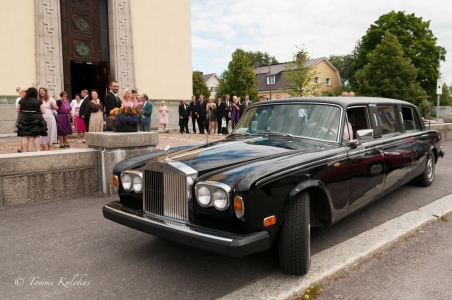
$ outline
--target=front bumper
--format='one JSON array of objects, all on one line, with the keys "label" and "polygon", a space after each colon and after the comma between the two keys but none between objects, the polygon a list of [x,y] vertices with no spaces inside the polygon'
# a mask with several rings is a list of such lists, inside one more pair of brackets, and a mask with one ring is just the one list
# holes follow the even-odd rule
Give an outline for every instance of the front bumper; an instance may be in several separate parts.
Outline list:
[{"label": "front bumper", "polygon": [[105,218],[137,230],[193,247],[224,255],[234,257],[242,257],[255,252],[259,252],[267,250],[270,246],[270,239],[269,234],[265,231],[258,232],[253,234],[242,236],[219,231],[211,230],[181,223],[171,219],[156,215],[146,214],[141,211],[133,210],[123,206],[118,202],[112,202],[103,206],[103,214]]}]

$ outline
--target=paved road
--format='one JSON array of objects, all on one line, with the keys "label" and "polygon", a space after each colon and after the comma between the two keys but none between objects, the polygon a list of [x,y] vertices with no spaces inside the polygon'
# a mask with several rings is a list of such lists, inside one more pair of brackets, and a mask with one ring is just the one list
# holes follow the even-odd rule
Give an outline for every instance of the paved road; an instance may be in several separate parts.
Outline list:
[{"label": "paved road", "polygon": [[319,300],[334,299],[351,299],[355,300],[384,299],[408,299],[412,300],[437,299],[452,299],[452,224],[451,220],[452,214],[448,214],[449,222],[438,221],[419,232],[410,240],[403,241],[400,246],[385,254],[377,256],[369,262],[361,265],[354,271],[337,280],[323,288],[323,293]]},{"label": "paved road", "polygon": [[[151,236],[119,225],[103,218],[101,210],[102,205],[112,199],[91,197],[50,202],[6,209],[0,212],[0,299],[72,298],[117,299],[127,298],[140,299],[212,299],[226,295],[250,283],[280,271],[275,249],[241,258],[230,258],[191,248]],[[449,171],[452,167],[452,142],[445,142],[443,146],[447,156],[437,165],[435,183],[429,188],[421,188],[408,184],[329,228],[312,230],[312,250],[313,254],[328,248],[393,218],[427,204],[452,192]]]}]

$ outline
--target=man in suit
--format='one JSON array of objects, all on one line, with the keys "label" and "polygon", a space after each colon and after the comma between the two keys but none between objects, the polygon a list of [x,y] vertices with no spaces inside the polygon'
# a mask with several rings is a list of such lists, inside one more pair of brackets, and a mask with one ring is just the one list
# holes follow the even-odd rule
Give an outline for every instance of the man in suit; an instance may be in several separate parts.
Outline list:
[{"label": "man in suit", "polygon": [[144,93],[141,98],[142,98],[142,115],[145,117],[142,119],[142,123],[140,126],[140,131],[150,132],[151,117],[153,108],[152,102],[148,101],[148,96]]},{"label": "man in suit", "polygon": [[197,104],[196,108],[198,121],[198,125],[200,132],[200,134],[204,134],[204,130],[205,128],[208,134],[208,125],[204,125],[206,118],[207,113],[206,109],[207,101],[205,100],[204,99],[202,94],[200,94],[198,103]]},{"label": "man in suit", "polygon": [[191,103],[190,101],[189,107],[192,119],[193,131],[194,134],[196,134],[196,122],[197,118],[196,103],[196,97],[193,95],[191,98]]},{"label": "man in suit", "polygon": [[225,97],[224,110],[224,115],[226,122],[226,128],[228,128],[228,124],[229,124],[231,108],[230,96],[228,93]]},{"label": "man in suit", "polygon": [[249,95],[247,93],[245,96],[245,99],[242,103],[242,108],[241,115],[243,115],[248,108],[252,103],[249,99]]},{"label": "man in suit", "polygon": [[89,132],[89,123],[90,115],[88,105],[88,103],[90,100],[88,96],[88,90],[85,89],[81,91],[82,100],[82,104],[80,106],[79,115],[83,120],[85,125],[86,131],[87,132]]},{"label": "man in suit", "polygon": [[119,83],[115,80],[114,80],[112,81],[111,81],[109,86],[110,90],[106,96],[105,99],[104,103],[106,114],[108,126],[107,127],[109,131],[113,130],[111,127],[111,122],[113,121],[107,118],[110,116],[110,112],[112,109],[121,107],[122,103],[118,96],[119,87]]},{"label": "man in suit", "polygon": [[216,113],[217,121],[217,135],[222,135],[222,131],[221,124],[222,126],[222,121],[225,117],[224,116],[224,104],[222,101],[222,100],[221,96],[218,96],[217,99],[217,109]]},{"label": "man in suit", "polygon": [[181,134],[184,133],[184,128],[186,133],[190,133],[188,129],[188,123],[190,115],[190,107],[186,104],[186,100],[184,98],[179,106],[179,118],[180,118],[179,122],[180,128],[180,132]]}]

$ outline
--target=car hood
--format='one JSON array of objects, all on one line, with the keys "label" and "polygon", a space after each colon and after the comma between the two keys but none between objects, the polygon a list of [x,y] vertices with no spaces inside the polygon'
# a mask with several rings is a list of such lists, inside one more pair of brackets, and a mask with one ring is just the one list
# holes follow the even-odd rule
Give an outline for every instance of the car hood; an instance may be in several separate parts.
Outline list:
[{"label": "car hood", "polygon": [[171,153],[168,157],[175,161],[179,161],[198,171],[198,173],[204,173],[225,167],[230,167],[234,165],[246,163],[251,161],[266,160],[297,153],[310,152],[317,152],[326,149],[324,145],[304,140],[293,140],[283,137],[258,137],[254,138],[228,139],[195,147],[190,149],[185,149]]}]

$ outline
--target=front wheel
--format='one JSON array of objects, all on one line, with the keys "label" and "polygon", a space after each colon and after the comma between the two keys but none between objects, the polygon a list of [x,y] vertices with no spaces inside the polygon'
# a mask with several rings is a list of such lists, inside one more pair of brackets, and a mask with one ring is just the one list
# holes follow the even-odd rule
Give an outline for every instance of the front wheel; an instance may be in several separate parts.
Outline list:
[{"label": "front wheel", "polygon": [[279,255],[280,265],[284,272],[293,275],[303,275],[307,273],[310,267],[311,260],[310,253],[310,213],[309,194],[305,191],[295,197],[288,205],[283,222],[282,222],[279,240]]},{"label": "front wheel", "polygon": [[434,158],[431,152],[430,151],[427,155],[427,160],[424,172],[418,176],[414,179],[415,184],[426,187],[431,185],[433,183],[435,172],[435,163]]}]

